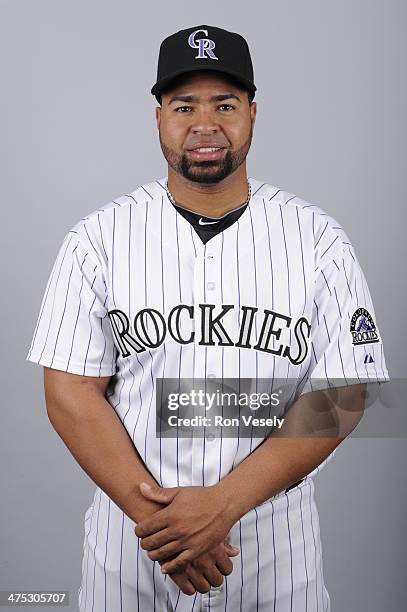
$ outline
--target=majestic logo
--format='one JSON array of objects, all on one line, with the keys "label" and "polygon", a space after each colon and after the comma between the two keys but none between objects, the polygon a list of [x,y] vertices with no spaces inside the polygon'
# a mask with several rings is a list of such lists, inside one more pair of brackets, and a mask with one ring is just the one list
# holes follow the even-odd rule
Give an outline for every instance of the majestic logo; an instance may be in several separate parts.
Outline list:
[{"label": "majestic logo", "polygon": [[[222,321],[229,311],[234,309],[235,305],[223,304],[221,313],[215,314],[216,304],[199,304],[198,316],[199,320],[195,331],[189,327],[187,338],[182,320],[192,322],[195,318],[193,305],[177,304],[166,317],[156,309],[148,307],[138,311],[132,321],[126,313],[117,308],[110,310],[108,314],[115,340],[123,358],[128,357],[133,352],[139,353],[149,349],[154,349],[162,345],[168,335],[179,344],[188,344],[195,342],[195,333],[199,334],[199,345],[208,346],[234,346],[247,349],[252,349],[287,358],[296,366],[304,361],[309,351],[310,322],[303,316],[294,321],[291,317],[266,309],[262,314],[256,306],[241,306],[242,315],[239,329],[234,331],[238,337],[230,337],[226,321]],[[254,318],[260,319],[261,327],[258,337],[253,339]],[[284,330],[292,330],[290,345],[286,344],[280,337]],[[270,346],[272,337],[279,341],[274,348]]]},{"label": "majestic logo", "polygon": [[203,221],[202,216],[199,220],[199,225],[203,225],[216,224],[218,221],[207,222]]},{"label": "majestic logo", "polygon": [[361,307],[356,310],[351,318],[350,329],[352,336],[354,345],[373,343],[379,342],[379,339],[375,324],[371,315],[365,308]]},{"label": "majestic logo", "polygon": [[202,32],[206,37],[208,36],[208,30],[199,29],[191,33],[188,39],[188,43],[190,47],[195,49],[199,49],[198,53],[195,57],[195,59],[204,59],[207,57],[214,60],[220,59],[214,54],[213,50],[216,46],[214,41],[208,38],[195,38],[197,34]]}]

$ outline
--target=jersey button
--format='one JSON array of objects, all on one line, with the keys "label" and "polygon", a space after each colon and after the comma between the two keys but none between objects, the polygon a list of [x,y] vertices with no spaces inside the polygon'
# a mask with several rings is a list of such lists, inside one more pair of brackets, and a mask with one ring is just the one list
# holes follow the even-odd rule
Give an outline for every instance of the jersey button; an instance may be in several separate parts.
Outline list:
[{"label": "jersey button", "polygon": [[217,376],[213,373],[209,373],[211,374],[208,374],[207,378],[208,378],[212,379],[216,377]]},{"label": "jersey button", "polygon": [[206,435],[207,442],[208,441],[213,441],[215,439],[215,435],[212,433],[210,433]]},{"label": "jersey button", "polygon": [[207,289],[210,290],[214,290],[216,286],[214,282],[209,281],[207,284]]}]

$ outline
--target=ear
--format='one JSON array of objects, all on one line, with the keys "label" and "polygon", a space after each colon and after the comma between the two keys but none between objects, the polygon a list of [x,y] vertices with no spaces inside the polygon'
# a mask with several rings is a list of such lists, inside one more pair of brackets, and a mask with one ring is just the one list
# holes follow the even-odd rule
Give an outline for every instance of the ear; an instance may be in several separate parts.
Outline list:
[{"label": "ear", "polygon": [[251,120],[254,126],[257,114],[257,103],[254,101],[253,101],[250,106],[250,112]]},{"label": "ear", "polygon": [[161,116],[161,107],[159,106],[155,108],[156,123],[158,130],[160,126]]}]

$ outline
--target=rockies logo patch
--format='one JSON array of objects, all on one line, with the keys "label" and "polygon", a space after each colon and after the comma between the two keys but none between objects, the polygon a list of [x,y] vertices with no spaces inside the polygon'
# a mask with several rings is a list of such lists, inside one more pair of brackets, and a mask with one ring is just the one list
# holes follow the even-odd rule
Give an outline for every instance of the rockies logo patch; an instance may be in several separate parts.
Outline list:
[{"label": "rockies logo patch", "polygon": [[379,342],[379,339],[375,324],[371,315],[365,308],[361,307],[356,310],[351,318],[350,329],[352,336],[352,341],[353,345],[365,344]]}]

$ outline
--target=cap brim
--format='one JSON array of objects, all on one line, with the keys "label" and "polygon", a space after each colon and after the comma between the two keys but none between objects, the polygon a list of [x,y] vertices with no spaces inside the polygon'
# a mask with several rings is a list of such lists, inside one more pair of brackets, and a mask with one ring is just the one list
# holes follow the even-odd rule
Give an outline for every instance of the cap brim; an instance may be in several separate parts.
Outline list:
[{"label": "cap brim", "polygon": [[227,75],[231,77],[244,87],[254,94],[257,88],[252,82],[243,78],[238,74],[231,70],[227,70],[223,68],[214,67],[206,65],[199,65],[201,66],[192,65],[191,67],[187,67],[181,70],[179,70],[168,75],[164,78],[157,81],[151,90],[151,94],[157,96],[176,78],[186,73],[200,71],[202,70],[219,72]]}]

